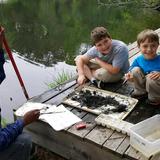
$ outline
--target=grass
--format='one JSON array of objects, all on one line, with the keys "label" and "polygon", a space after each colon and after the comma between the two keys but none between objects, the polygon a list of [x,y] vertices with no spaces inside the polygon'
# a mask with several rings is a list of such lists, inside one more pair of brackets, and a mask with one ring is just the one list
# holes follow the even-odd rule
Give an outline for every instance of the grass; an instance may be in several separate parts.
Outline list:
[{"label": "grass", "polygon": [[46,85],[51,89],[52,88],[58,87],[57,86],[62,84],[64,82],[72,78],[73,78],[73,74],[71,73],[65,72],[64,70],[60,73],[59,73],[54,82],[52,82]]},{"label": "grass", "polygon": [[1,122],[2,128],[3,128],[8,124],[6,119],[1,117]]}]

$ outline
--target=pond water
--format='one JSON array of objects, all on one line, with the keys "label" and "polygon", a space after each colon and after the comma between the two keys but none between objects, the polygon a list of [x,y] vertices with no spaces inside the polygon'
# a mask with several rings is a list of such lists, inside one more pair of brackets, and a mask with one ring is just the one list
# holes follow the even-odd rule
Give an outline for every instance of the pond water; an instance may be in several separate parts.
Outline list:
[{"label": "pond water", "polygon": [[[116,5],[106,5],[107,0],[76,0],[40,0],[36,1],[30,0],[25,1],[23,0],[11,0],[5,1],[1,0],[0,7],[0,23],[6,30],[6,36],[10,47],[14,54],[13,54],[29,95],[31,97],[35,96],[47,90],[48,88],[47,83],[50,83],[55,80],[59,72],[63,71],[75,74],[74,58],[81,52],[85,52],[90,45],[90,31],[97,26],[103,26],[107,27],[112,36],[113,39],[119,39],[128,44],[134,42],[136,39],[136,34],[146,28],[150,28],[154,30],[160,27],[160,12],[156,10],[141,7],[135,3],[131,3],[127,5],[120,6]],[[3,109],[3,114],[10,122],[12,119],[12,113],[8,111],[14,108],[16,108],[26,101],[9,59],[5,65],[6,76],[7,77],[0,87],[0,104]]]}]

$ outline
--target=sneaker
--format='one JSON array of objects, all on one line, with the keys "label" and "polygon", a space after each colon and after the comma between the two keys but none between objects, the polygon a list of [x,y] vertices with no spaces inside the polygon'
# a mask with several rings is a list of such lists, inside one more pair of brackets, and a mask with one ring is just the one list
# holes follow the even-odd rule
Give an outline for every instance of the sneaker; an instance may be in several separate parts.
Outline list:
[{"label": "sneaker", "polygon": [[139,100],[145,98],[149,97],[148,96],[148,94],[147,93],[141,94],[137,94],[134,92],[132,92],[131,95],[132,98],[135,98]]},{"label": "sneaker", "polygon": [[160,101],[152,101],[148,99],[146,100],[146,104],[147,104],[155,106],[160,106]]},{"label": "sneaker", "polygon": [[99,80],[93,80],[91,83],[96,87],[102,89],[104,89],[105,85],[105,83]]}]

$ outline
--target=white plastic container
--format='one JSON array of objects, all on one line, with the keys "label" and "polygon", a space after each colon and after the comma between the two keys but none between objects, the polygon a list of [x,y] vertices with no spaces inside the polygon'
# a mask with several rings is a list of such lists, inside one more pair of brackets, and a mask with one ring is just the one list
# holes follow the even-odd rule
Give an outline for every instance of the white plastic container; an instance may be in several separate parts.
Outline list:
[{"label": "white plastic container", "polygon": [[141,122],[137,124],[130,128],[130,143],[133,147],[139,151],[147,157],[151,157],[150,156],[155,154],[159,152],[160,152],[160,114],[158,114]]}]

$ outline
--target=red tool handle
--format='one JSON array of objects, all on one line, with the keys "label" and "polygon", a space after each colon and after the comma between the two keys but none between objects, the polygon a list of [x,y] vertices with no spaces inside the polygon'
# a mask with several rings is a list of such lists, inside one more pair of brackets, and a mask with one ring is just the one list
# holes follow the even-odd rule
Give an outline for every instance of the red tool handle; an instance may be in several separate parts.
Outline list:
[{"label": "red tool handle", "polygon": [[21,86],[24,94],[27,100],[29,99],[29,97],[25,87],[22,79],[16,64],[12,55],[12,53],[9,47],[6,39],[4,33],[4,28],[2,27],[0,27],[0,35],[2,39],[2,42],[7,52],[12,64],[17,76]]}]

